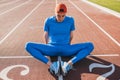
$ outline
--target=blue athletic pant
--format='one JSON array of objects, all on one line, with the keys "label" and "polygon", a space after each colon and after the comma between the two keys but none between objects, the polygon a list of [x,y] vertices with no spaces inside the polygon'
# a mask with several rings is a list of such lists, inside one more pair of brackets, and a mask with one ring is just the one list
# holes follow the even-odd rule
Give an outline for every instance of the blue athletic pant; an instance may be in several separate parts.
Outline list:
[{"label": "blue athletic pant", "polygon": [[74,44],[60,45],[45,44],[38,43],[28,42],[25,47],[28,52],[34,57],[39,60],[45,63],[45,64],[50,60],[46,57],[44,56],[75,56],[71,59],[73,64],[80,60],[84,58],[91,53],[94,48],[93,44],[90,42],[82,43]]}]

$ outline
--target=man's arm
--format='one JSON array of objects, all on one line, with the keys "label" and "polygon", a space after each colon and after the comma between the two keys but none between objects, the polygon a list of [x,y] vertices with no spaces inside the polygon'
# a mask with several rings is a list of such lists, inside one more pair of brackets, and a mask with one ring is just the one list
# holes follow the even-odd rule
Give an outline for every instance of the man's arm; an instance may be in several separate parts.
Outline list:
[{"label": "man's arm", "polygon": [[71,42],[73,38],[73,32],[75,31],[71,31],[70,36],[70,45],[71,43]]},{"label": "man's arm", "polygon": [[46,45],[47,44],[49,40],[48,36],[48,32],[44,32],[44,37]]}]

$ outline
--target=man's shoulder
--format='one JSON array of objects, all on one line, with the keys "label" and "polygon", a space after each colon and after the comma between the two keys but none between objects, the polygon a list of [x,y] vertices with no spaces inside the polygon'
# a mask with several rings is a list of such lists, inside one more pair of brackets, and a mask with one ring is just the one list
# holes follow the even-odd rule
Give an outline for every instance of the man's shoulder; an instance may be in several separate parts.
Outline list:
[{"label": "man's shoulder", "polygon": [[55,18],[55,16],[51,16],[46,19],[48,20],[54,20]]},{"label": "man's shoulder", "polygon": [[74,17],[70,16],[66,16],[66,18],[72,19]]},{"label": "man's shoulder", "polygon": [[45,23],[50,23],[55,21],[55,16],[51,16],[47,18],[46,17]]},{"label": "man's shoulder", "polygon": [[71,21],[73,22],[74,20],[75,19],[71,16],[66,16],[65,20],[68,21],[72,22]]}]

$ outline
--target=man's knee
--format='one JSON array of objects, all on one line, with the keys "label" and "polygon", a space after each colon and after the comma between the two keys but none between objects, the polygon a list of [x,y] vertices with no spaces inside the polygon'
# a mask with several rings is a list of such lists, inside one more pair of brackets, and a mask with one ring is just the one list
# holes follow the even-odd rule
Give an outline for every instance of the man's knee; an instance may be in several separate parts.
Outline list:
[{"label": "man's knee", "polygon": [[94,48],[94,46],[92,42],[88,42],[88,48],[90,52],[92,52]]},{"label": "man's knee", "polygon": [[31,48],[32,44],[31,42],[27,42],[25,45],[25,48],[28,52]]},{"label": "man's knee", "polygon": [[94,49],[94,46],[92,42],[89,42],[88,44],[91,49]]}]

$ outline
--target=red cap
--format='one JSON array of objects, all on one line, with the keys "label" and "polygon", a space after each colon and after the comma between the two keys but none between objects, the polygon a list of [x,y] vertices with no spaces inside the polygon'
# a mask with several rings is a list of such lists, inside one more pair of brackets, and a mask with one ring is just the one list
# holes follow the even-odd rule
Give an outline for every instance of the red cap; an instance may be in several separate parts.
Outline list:
[{"label": "red cap", "polygon": [[57,4],[55,9],[55,13],[57,13],[61,12],[66,13],[67,12],[67,8],[65,4],[61,3],[59,4]]}]

